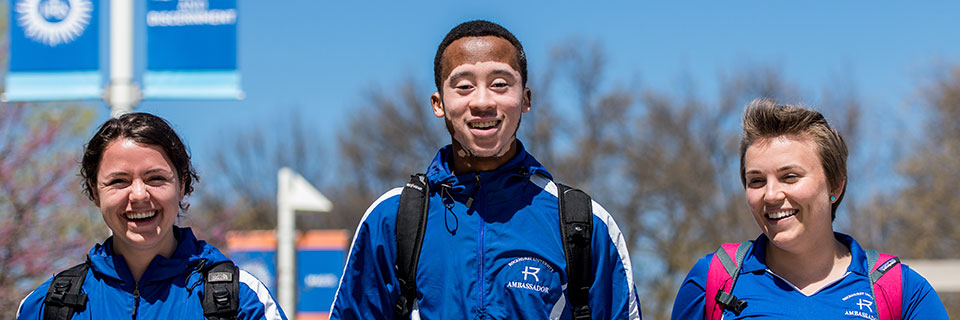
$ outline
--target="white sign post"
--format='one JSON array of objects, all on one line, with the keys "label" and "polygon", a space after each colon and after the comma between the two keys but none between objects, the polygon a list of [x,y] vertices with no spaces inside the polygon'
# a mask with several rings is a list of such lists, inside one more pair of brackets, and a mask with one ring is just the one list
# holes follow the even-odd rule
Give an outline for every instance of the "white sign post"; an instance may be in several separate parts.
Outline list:
[{"label": "white sign post", "polygon": [[277,281],[278,298],[280,306],[288,315],[291,319],[295,317],[296,312],[295,283],[295,246],[294,241],[296,229],[295,224],[295,211],[318,212],[328,212],[333,209],[333,204],[304,178],[290,168],[284,167],[278,170],[277,207],[278,212],[277,221]]}]

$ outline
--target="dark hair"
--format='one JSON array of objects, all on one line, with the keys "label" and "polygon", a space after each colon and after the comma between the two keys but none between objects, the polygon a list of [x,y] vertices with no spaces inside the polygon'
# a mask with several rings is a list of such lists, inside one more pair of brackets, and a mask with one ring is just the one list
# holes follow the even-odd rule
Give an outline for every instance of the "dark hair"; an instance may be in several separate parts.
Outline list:
[{"label": "dark hair", "polygon": [[459,24],[449,31],[438,47],[434,61],[435,82],[439,93],[442,92],[441,87],[442,82],[441,65],[442,56],[447,47],[453,42],[459,39],[467,37],[471,37],[494,36],[502,38],[508,41],[515,47],[521,80],[523,87],[526,87],[527,75],[527,66],[526,57],[522,46],[518,39],[509,31],[500,25],[495,23],[483,20],[474,20]]},{"label": "dark hair", "polygon": [[[136,142],[161,147],[170,159],[183,186],[183,196],[189,195],[193,190],[193,182],[198,181],[199,177],[191,163],[189,154],[181,139],[165,119],[146,113],[128,113],[116,118],[111,118],[101,125],[97,132],[86,145],[80,167],[80,175],[83,179],[83,193],[87,195],[89,199],[95,200],[95,188],[97,180],[97,175],[104,151],[109,143],[121,138],[128,138]],[[182,201],[179,208],[186,210],[190,205]]]},{"label": "dark hair", "polygon": [[[743,119],[743,125],[744,135],[740,144],[740,175],[742,183],[746,187],[745,166],[744,158],[747,148],[760,139],[782,136],[796,136],[811,139],[817,147],[817,152],[825,173],[829,187],[833,190],[847,179],[847,165],[848,149],[843,139],[837,131],[829,125],[827,121],[821,113],[807,108],[781,104],[774,100],[763,98],[753,100],[748,106]],[[832,203],[832,218],[836,219],[836,211],[845,194],[846,184],[843,184],[843,188],[836,201]]]}]

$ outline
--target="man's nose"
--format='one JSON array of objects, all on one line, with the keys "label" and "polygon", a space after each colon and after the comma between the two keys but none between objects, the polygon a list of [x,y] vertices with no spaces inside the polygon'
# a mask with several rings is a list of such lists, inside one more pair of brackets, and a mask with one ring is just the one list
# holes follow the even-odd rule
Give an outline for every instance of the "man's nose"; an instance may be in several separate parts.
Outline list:
[{"label": "man's nose", "polygon": [[471,100],[470,107],[477,109],[487,109],[495,107],[496,105],[493,92],[487,88],[478,88],[478,90],[476,91],[474,99]]}]

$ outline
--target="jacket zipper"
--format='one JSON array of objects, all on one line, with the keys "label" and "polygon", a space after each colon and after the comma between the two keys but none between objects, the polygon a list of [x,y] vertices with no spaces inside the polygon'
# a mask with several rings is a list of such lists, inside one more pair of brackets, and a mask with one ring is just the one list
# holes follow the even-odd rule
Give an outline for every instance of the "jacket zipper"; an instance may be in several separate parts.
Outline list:
[{"label": "jacket zipper", "polygon": [[137,318],[140,297],[139,290],[139,284],[135,282],[135,286],[133,294],[134,296],[134,302],[132,318],[135,319]]},{"label": "jacket zipper", "polygon": [[[483,280],[484,276],[484,247],[485,223],[482,217],[478,215],[479,221],[478,257],[478,282],[477,280],[478,287],[477,291],[478,297],[478,312],[480,317],[483,317],[485,306],[484,292],[485,284]],[[474,176],[476,180],[475,185],[474,198],[479,196],[480,184],[480,177],[478,173]]]}]

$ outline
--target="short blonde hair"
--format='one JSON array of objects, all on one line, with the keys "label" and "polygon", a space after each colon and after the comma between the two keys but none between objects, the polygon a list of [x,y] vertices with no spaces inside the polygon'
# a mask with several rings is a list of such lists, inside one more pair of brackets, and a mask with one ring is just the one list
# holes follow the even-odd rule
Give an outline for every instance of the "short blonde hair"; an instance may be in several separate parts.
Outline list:
[{"label": "short blonde hair", "polygon": [[832,218],[836,218],[836,211],[844,196],[846,187],[848,149],[842,137],[835,129],[831,127],[821,113],[804,107],[785,104],[780,104],[775,100],[764,98],[758,98],[749,103],[743,116],[743,135],[740,145],[740,174],[742,185],[746,187],[745,167],[744,156],[749,146],[761,139],[790,136],[809,138],[817,145],[818,155],[824,170],[830,190],[835,190],[838,186],[843,185],[843,189],[832,206]]}]

